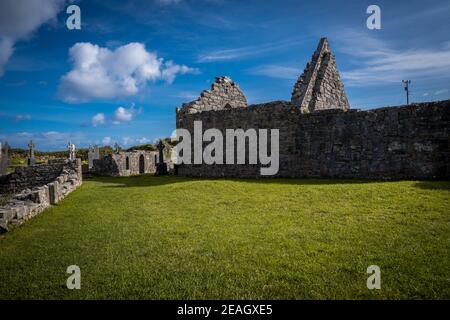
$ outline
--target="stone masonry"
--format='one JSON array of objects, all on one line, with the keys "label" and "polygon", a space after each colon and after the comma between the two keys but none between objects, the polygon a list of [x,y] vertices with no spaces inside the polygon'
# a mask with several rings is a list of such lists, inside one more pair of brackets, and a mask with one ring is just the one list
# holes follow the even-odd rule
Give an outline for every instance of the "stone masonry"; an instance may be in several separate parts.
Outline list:
[{"label": "stone masonry", "polygon": [[303,113],[309,113],[321,110],[330,109],[337,109],[348,110],[350,107],[344,90],[344,86],[340,79],[339,73],[336,65],[335,58],[330,49],[327,38],[321,38],[317,49],[313,55],[311,60],[307,65],[303,73],[298,79],[294,87],[292,94],[291,102],[294,106],[298,106]]},{"label": "stone masonry", "polygon": [[0,208],[0,232],[8,232],[10,224],[20,224],[42,212],[48,207],[57,203],[82,184],[81,160],[77,158],[74,162],[67,159],[56,159],[50,160],[48,164],[37,165],[29,167],[19,167],[2,182],[2,193],[12,193],[12,197],[4,207]]},{"label": "stone masonry", "polygon": [[239,86],[232,80],[228,77],[221,76],[223,77],[217,77],[215,81],[212,85],[210,91],[207,90],[203,91],[198,99],[189,103],[183,105],[183,108],[178,110],[188,113],[195,113],[204,111],[228,109],[246,107],[247,105],[247,101]]},{"label": "stone masonry", "polygon": [[154,151],[134,151],[128,152],[120,151],[120,152],[107,155],[101,159],[93,159],[93,166],[90,172],[96,175],[105,176],[126,176],[150,173],[156,173],[156,165],[158,161],[158,152]]},{"label": "stone masonry", "polygon": [[[230,110],[211,111],[194,114],[177,114],[177,128],[187,129],[193,135],[193,121],[202,121],[203,132],[208,129],[215,128],[221,131],[225,137],[225,129],[279,129],[279,169],[277,177],[307,177],[393,179],[450,179],[450,100],[445,101],[425,103],[363,111],[354,109],[345,112],[341,110],[326,110],[305,115],[297,106],[285,101],[279,101]],[[256,178],[260,177],[260,164],[254,165],[245,164],[239,165],[195,165],[179,164],[177,173],[182,176],[217,177],[241,177]]]}]

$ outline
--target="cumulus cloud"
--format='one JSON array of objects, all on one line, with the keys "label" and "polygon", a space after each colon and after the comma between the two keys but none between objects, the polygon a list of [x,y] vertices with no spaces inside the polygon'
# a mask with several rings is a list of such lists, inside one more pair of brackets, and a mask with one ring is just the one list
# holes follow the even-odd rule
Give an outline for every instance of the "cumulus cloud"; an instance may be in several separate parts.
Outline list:
[{"label": "cumulus cloud", "polygon": [[133,104],[130,108],[118,107],[115,111],[113,119],[113,124],[117,124],[124,123],[132,121],[135,117],[137,115],[142,113],[142,108],[136,109]]},{"label": "cumulus cloud", "polygon": [[150,81],[155,82],[159,80],[163,80],[169,83],[173,82],[177,74],[194,73],[199,71],[183,65],[176,65],[171,61],[165,62],[154,53],[147,51],[143,43],[130,43],[113,50],[89,43],[76,43],[68,52],[74,68],[61,78],[59,92],[62,99],[67,102],[85,102],[94,99],[107,99],[134,95]]},{"label": "cumulus cloud", "polygon": [[65,2],[64,0],[42,0],[38,1],[28,0],[2,0],[0,3],[0,76],[3,75],[5,66],[9,59],[13,53],[15,43],[28,37],[42,25],[54,19],[63,6]]},{"label": "cumulus cloud", "polygon": [[106,138],[105,136],[102,140],[103,145],[105,145],[106,146],[111,144],[112,142],[112,138],[108,136]]},{"label": "cumulus cloud", "polygon": [[99,125],[101,125],[105,123],[105,117],[104,113],[97,113],[92,119],[92,125],[95,127]]}]

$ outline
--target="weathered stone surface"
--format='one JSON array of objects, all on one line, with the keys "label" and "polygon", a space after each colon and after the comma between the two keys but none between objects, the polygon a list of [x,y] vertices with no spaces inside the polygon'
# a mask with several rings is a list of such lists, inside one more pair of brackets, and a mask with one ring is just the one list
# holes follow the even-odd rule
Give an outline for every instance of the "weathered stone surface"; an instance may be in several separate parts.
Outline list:
[{"label": "weathered stone surface", "polygon": [[156,165],[158,161],[158,152],[154,151],[142,151],[138,151],[124,152],[120,152],[108,155],[100,159],[94,159],[91,173],[104,176],[125,176],[142,174],[147,173],[154,173],[156,170]]},{"label": "weathered stone surface", "polygon": [[4,175],[5,174],[10,162],[9,157],[9,150],[10,148],[7,142],[3,143],[0,143],[0,176]]},{"label": "weathered stone surface", "polygon": [[[188,129],[193,136],[193,121],[202,121],[204,131],[210,128],[220,129],[225,137],[225,129],[280,129],[280,148],[279,177],[318,177],[343,178],[410,179],[450,178],[450,100],[443,101],[388,108],[383,108],[366,111],[352,110],[345,112],[341,110],[326,110],[309,114],[305,114],[296,106],[288,102],[278,101],[270,103],[228,110],[211,111],[193,114],[177,114],[177,128]],[[260,165],[189,165],[183,164],[178,166],[178,174],[185,176],[224,177],[260,177]]]},{"label": "weathered stone surface", "polygon": [[67,195],[82,184],[81,160],[77,158],[74,162],[67,159],[55,159],[46,164],[27,167],[18,167],[15,172],[7,176],[2,185],[2,190],[13,193],[13,195],[4,207],[0,209],[0,231],[4,232],[8,231],[8,224],[20,224],[29,219],[42,212],[52,204],[56,204]]},{"label": "weathered stone surface", "polygon": [[327,38],[321,38],[317,49],[313,55],[311,60],[307,65],[303,73],[298,79],[294,87],[292,94],[291,102],[294,106],[298,106],[303,113],[309,113],[321,110],[330,109],[337,109],[348,110],[350,107],[344,90],[344,86],[340,79],[339,73],[336,65],[335,58],[330,49]]},{"label": "weathered stone surface", "polygon": [[96,160],[100,159],[100,153],[99,148],[96,144],[95,146],[91,146],[89,147],[88,156],[88,168],[89,170],[93,168],[93,161]]},{"label": "weathered stone surface", "polygon": [[195,113],[212,110],[217,110],[238,108],[247,107],[247,101],[239,86],[232,80],[228,77],[221,76],[223,77],[217,77],[215,82],[211,85],[211,91],[203,91],[198,99],[189,103],[183,105],[182,109],[178,109],[178,112],[185,113]]}]

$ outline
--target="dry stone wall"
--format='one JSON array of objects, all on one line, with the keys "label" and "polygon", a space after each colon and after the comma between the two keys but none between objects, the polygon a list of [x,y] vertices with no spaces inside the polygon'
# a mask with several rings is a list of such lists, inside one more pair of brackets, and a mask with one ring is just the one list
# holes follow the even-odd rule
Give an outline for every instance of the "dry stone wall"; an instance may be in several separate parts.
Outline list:
[{"label": "dry stone wall", "polygon": [[50,206],[56,204],[77,188],[82,184],[82,179],[81,160],[77,158],[74,162],[67,159],[57,159],[55,160],[50,160],[48,164],[38,165],[30,167],[19,167],[2,182],[2,191],[12,193],[11,198],[6,205],[0,208],[0,232],[8,231],[10,224],[20,224],[26,221],[40,213]]},{"label": "dry stone wall", "polygon": [[[225,129],[280,129],[279,141],[280,155],[278,177],[315,177],[348,178],[401,179],[450,179],[450,100],[438,102],[426,103],[364,111],[354,110],[345,111],[339,110],[327,110],[308,114],[304,114],[300,108],[288,102],[281,101],[229,110],[210,111],[193,114],[177,113],[177,128],[188,129],[193,136],[193,121],[202,121],[204,131],[210,128],[218,128],[225,135]],[[221,177],[260,177],[260,165],[192,165],[180,164],[178,168],[178,174],[184,176]]]}]

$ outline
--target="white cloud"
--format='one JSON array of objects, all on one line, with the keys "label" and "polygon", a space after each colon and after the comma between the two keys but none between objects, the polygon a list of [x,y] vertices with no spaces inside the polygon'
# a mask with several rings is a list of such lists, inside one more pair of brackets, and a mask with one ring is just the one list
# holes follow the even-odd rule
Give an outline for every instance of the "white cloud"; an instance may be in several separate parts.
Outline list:
[{"label": "white cloud", "polygon": [[46,132],[20,132],[8,134],[0,135],[0,140],[8,141],[9,144],[14,147],[19,147],[26,148],[30,140],[33,140],[37,150],[66,150],[67,144],[70,141],[75,144],[77,148],[81,146],[85,143],[86,139],[84,132],[68,132],[48,131]]},{"label": "white cloud", "polygon": [[300,74],[301,70],[296,68],[274,65],[262,65],[246,70],[248,74],[265,76],[273,78],[285,79],[290,80],[296,80]]},{"label": "white cloud", "polygon": [[437,90],[434,94],[436,95],[440,95],[445,93],[448,92],[448,89],[439,89],[441,90]]},{"label": "white cloud", "polygon": [[162,71],[161,75],[162,79],[166,81],[168,83],[173,83],[177,74],[183,74],[190,73],[197,74],[200,72],[196,69],[193,69],[188,67],[184,65],[177,65],[172,62],[173,61],[169,61],[165,63],[164,67],[165,67]]},{"label": "white cloud", "polygon": [[141,114],[142,112],[142,108],[136,109],[133,104],[130,108],[118,107],[115,111],[113,118],[113,124],[118,124],[132,121],[135,117],[137,115]]},{"label": "white cloud", "polygon": [[443,46],[440,48],[416,49],[414,48],[401,50],[392,48],[387,42],[366,34],[362,34],[351,31],[346,31],[339,34],[336,38],[339,51],[346,53],[363,66],[352,70],[341,72],[342,77],[346,85],[355,86],[361,86],[376,85],[388,83],[400,83],[404,79],[417,79],[447,77],[450,73],[450,48]]},{"label": "white cloud", "polygon": [[241,59],[268,53],[281,50],[284,50],[289,47],[297,45],[301,42],[298,39],[296,40],[289,39],[281,42],[277,42],[267,43],[261,45],[247,46],[235,48],[224,49],[214,50],[207,53],[200,54],[197,58],[197,62],[210,62],[225,61]]},{"label": "white cloud", "polygon": [[102,144],[106,146],[111,144],[112,142],[112,138],[108,136],[106,138],[105,136],[102,140]]},{"label": "white cloud", "polygon": [[162,5],[167,5],[176,4],[182,1],[183,0],[157,0],[158,3]]},{"label": "white cloud", "polygon": [[131,145],[129,144],[133,143],[134,139],[130,137],[123,137],[122,140],[124,145]]},{"label": "white cloud", "polygon": [[65,0],[46,0],[34,1],[2,0],[0,3],[0,76],[3,75],[5,66],[9,59],[12,55],[14,50],[14,46],[16,42],[27,38],[42,25],[54,19],[63,6]]},{"label": "white cloud", "polygon": [[31,120],[32,118],[33,117],[29,114],[20,114],[15,116],[15,121],[20,121]]},{"label": "white cloud", "polygon": [[97,113],[92,119],[92,125],[95,127],[99,125],[101,125],[105,123],[105,117],[104,113]]},{"label": "white cloud", "polygon": [[147,144],[151,142],[151,140],[145,137],[144,137],[137,139],[137,142],[140,144]]},{"label": "white cloud", "polygon": [[177,74],[194,73],[198,71],[183,65],[177,65],[170,61],[164,63],[163,59],[157,57],[156,53],[147,51],[143,43],[130,43],[113,50],[89,43],[76,43],[68,52],[73,63],[73,69],[63,76],[60,81],[59,94],[65,102],[84,102],[94,99],[104,99],[135,95],[150,81],[164,80],[170,83],[174,81]]}]

